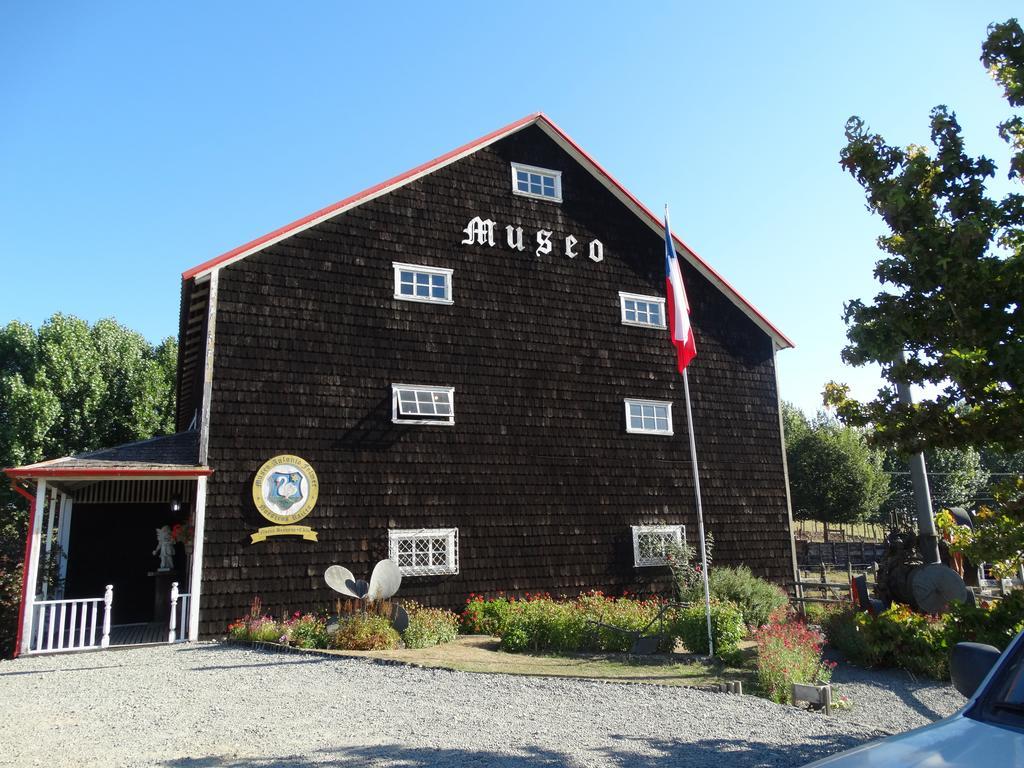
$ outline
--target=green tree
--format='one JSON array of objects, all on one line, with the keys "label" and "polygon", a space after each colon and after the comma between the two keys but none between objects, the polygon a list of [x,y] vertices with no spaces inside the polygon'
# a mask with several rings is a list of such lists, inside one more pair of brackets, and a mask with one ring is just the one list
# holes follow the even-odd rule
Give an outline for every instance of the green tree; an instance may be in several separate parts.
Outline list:
[{"label": "green tree", "polygon": [[[977,449],[969,448],[938,448],[925,451],[925,457],[933,509],[956,507],[974,508],[976,502],[987,494],[990,475],[983,463],[981,454]],[[884,468],[891,478],[890,493],[880,509],[880,517],[882,521],[888,520],[891,513],[895,512],[912,519],[917,518],[907,461],[893,449],[885,453]]]},{"label": "green tree", "polygon": [[783,412],[790,485],[794,516],[799,519],[812,519],[831,524],[852,523],[874,518],[888,493],[889,479],[882,466],[883,456],[881,452],[870,447],[860,430],[845,426],[823,414],[810,421],[798,410],[787,404]]},{"label": "green tree", "polygon": [[[177,343],[170,337],[154,347],[140,335],[107,318],[92,325],[78,318],[55,314],[37,330],[24,323],[12,322],[0,329],[0,467],[16,466],[173,432]],[[21,569],[27,521],[27,502],[4,482],[0,484],[0,655],[5,655],[13,641],[21,584]]]},{"label": "green tree", "polygon": [[[873,401],[857,402],[844,385],[830,384],[825,397],[847,424],[873,427],[873,440],[908,453],[925,447],[994,446],[1010,452],[1024,447],[1024,197],[1016,191],[995,200],[985,189],[997,166],[989,158],[968,156],[955,114],[942,105],[931,112],[931,154],[921,146],[896,147],[869,131],[859,117],[849,119],[840,163],[865,189],[868,208],[879,215],[890,230],[877,241],[885,256],[876,264],[875,275],[886,288],[869,303],[854,299],[844,308],[850,344],[842,351],[843,360],[851,365],[880,364],[884,379],[934,387],[938,391],[911,406],[899,402],[893,386],[882,388]],[[1013,108],[1024,106],[1024,34],[1016,19],[991,26],[980,57]],[[1024,120],[1013,115],[998,127],[1010,149],[1009,180],[1020,183],[1024,171]]]}]

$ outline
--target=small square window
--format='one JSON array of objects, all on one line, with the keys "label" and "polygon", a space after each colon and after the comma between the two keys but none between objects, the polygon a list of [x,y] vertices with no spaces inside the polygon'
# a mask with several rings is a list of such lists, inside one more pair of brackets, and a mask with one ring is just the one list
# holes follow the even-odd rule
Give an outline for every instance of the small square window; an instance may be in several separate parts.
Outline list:
[{"label": "small square window", "polygon": [[403,576],[412,576],[454,574],[459,574],[458,543],[458,528],[446,529],[388,530],[389,542],[389,558],[395,562]]},{"label": "small square window", "polygon": [[664,307],[665,301],[662,297],[640,295],[620,292],[620,298],[621,320],[623,324],[662,329],[666,328]]},{"label": "small square window", "polygon": [[557,202],[562,202],[561,171],[546,169],[512,162],[512,190],[514,194]]},{"label": "small square window", "polygon": [[627,433],[637,433],[667,435],[673,435],[671,411],[672,402],[663,401],[633,400],[625,399],[626,425]]},{"label": "small square window", "polygon": [[393,263],[395,288],[393,297],[405,300],[445,304],[452,304],[452,278],[453,270],[441,268]]},{"label": "small square window", "polygon": [[393,423],[410,424],[431,424],[450,425],[454,424],[454,389],[450,387],[423,386],[399,384],[392,384],[393,418]]},{"label": "small square window", "polygon": [[666,553],[671,546],[681,546],[685,538],[685,528],[680,525],[648,525],[644,526],[632,526],[632,531],[635,567],[644,567],[666,565]]}]

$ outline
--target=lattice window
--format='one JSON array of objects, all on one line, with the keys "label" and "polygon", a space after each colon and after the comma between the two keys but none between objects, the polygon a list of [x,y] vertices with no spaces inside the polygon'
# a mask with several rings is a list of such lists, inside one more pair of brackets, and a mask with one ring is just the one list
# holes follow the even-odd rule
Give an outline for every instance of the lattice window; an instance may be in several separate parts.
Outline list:
[{"label": "lattice window", "polygon": [[393,416],[392,421],[396,423],[413,424],[433,424],[450,425],[454,424],[454,388],[446,387],[392,384]]},{"label": "lattice window", "polygon": [[664,565],[666,561],[665,557],[667,548],[674,544],[681,546],[685,536],[685,528],[680,525],[650,525],[646,526],[632,526],[634,561],[636,567],[643,567]]},{"label": "lattice window", "polygon": [[445,304],[452,305],[452,280],[453,270],[442,268],[397,263],[393,264],[394,274],[394,297],[403,300]]},{"label": "lattice window", "polygon": [[627,399],[625,403],[627,432],[652,434],[669,435],[673,434],[671,402]]},{"label": "lattice window", "polygon": [[515,194],[558,202],[562,201],[561,172],[512,162],[512,189]]},{"label": "lattice window", "polygon": [[458,544],[458,528],[446,529],[389,530],[389,558],[398,564],[400,572],[405,576],[455,574],[459,573]]},{"label": "lattice window", "polygon": [[620,292],[620,300],[621,320],[623,324],[665,329],[664,298],[648,296]]}]

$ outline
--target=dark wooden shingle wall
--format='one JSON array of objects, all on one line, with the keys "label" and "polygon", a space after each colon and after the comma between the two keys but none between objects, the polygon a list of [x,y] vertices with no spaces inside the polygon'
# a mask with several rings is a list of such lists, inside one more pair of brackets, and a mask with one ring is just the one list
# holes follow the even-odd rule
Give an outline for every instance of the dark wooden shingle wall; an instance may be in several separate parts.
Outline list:
[{"label": "dark wooden shingle wall", "polygon": [[[528,128],[407,186],[311,228],[223,269],[220,275],[209,462],[216,470],[209,485],[201,633],[221,633],[257,593],[272,611],[316,608],[332,601],[321,574],[336,562],[363,576],[387,553],[387,528],[459,527],[461,572],[456,576],[406,578],[399,595],[458,608],[470,592],[647,591],[666,587],[664,568],[634,570],[630,524],[685,523],[691,544],[697,535],[682,389],[667,332],[621,325],[618,291],[664,295],[663,241],[536,128]],[[707,526],[717,540],[717,563],[747,562],[756,572],[781,580],[792,576],[771,340],[725,297],[689,267],[684,268],[699,352],[690,372]],[[248,534],[267,523],[254,510],[249,491],[254,473],[266,459],[285,452],[308,460],[320,476],[319,503],[304,523],[319,531],[319,543],[283,537],[252,545]],[[393,425],[390,400],[392,382],[455,387],[454,427]],[[444,306],[393,300],[393,261],[453,268],[454,303]],[[674,437],[626,434],[623,399],[627,397],[673,400]],[[564,203],[555,204],[510,193],[510,161],[562,170]],[[538,228],[554,231],[555,252],[548,256],[513,251],[504,244],[506,224],[522,226],[529,244]],[[460,244],[467,222],[476,215],[498,221],[495,248]],[[576,259],[563,257],[561,239],[572,233],[580,242]],[[586,258],[588,240],[597,237],[604,243],[604,262]]]}]

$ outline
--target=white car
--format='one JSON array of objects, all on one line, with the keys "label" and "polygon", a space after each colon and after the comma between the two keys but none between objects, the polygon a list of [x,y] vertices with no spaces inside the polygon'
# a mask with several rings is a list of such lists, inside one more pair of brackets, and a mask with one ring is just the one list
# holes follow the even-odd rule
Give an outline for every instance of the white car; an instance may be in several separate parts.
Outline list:
[{"label": "white car", "polygon": [[955,687],[969,699],[965,706],[952,716],[927,726],[865,745],[809,764],[804,768],[874,768],[889,767],[914,768],[1007,768],[1024,765],[1024,631],[1000,654],[994,647],[972,643],[960,643],[954,650],[951,660],[951,674]]}]

